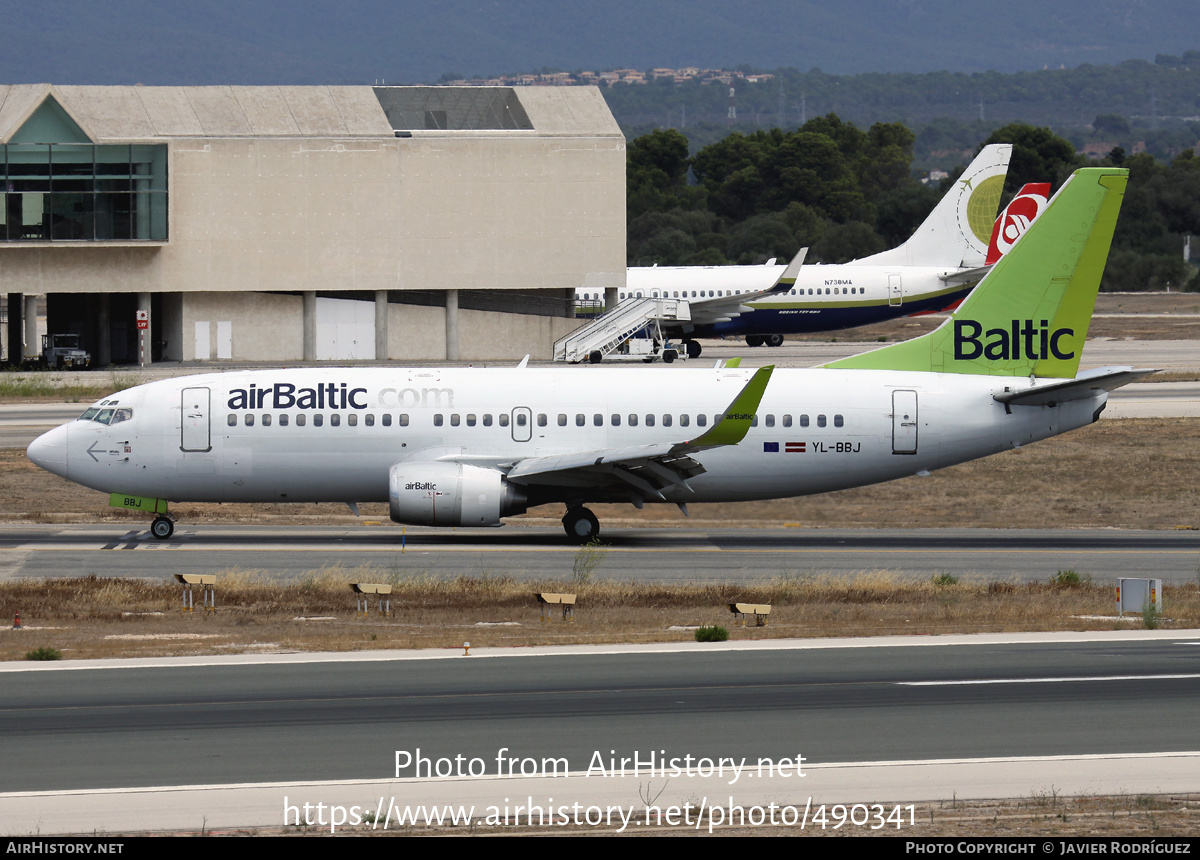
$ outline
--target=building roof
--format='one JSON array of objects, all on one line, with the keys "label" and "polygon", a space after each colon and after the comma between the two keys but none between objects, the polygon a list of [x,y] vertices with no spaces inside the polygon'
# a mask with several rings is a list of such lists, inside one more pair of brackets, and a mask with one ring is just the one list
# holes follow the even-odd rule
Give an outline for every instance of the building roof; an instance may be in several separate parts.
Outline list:
[{"label": "building roof", "polygon": [[[441,134],[486,129],[490,132],[514,130],[514,126],[476,126],[395,125],[381,104],[376,88],[365,86],[213,86],[189,87],[29,85],[0,86],[0,143],[7,143],[48,96],[53,98],[92,140],[97,144],[153,141],[172,138],[287,137],[393,137],[397,128],[419,128],[421,134]],[[506,88],[505,99],[518,101],[528,122],[517,126],[543,135],[620,135],[620,131],[598,90],[582,87],[548,89]],[[387,88],[378,91],[439,89],[447,97],[457,89],[479,92],[481,88]]]}]

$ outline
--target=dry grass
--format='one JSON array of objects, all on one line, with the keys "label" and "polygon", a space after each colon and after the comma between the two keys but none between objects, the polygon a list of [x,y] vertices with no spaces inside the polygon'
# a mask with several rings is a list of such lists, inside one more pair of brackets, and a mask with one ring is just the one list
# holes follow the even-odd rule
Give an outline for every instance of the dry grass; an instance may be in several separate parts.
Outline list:
[{"label": "dry grass", "polygon": [[140,384],[143,380],[135,373],[117,371],[63,372],[50,370],[42,371],[23,371],[5,370],[0,372],[0,402],[90,402],[120,390]]},{"label": "dry grass", "polygon": [[[393,570],[365,567],[315,569],[288,581],[274,581],[252,570],[228,570],[218,574],[216,613],[182,611],[182,588],[174,582],[91,577],[0,582],[0,609],[9,619],[19,610],[25,629],[5,631],[0,659],[17,660],[38,647],[56,648],[68,659],[305,650],[338,651],[448,647],[495,647],[626,642],[691,641],[692,631],[671,628],[718,624],[729,628],[732,639],[841,637],[896,634],[919,635],[1019,631],[1117,629],[1140,625],[1141,617],[1124,622],[1103,618],[1112,613],[1113,595],[1108,585],[962,581],[942,584],[878,570],[851,576],[818,574],[772,578],[751,585],[718,583],[667,585],[604,581],[583,583],[526,581],[507,576],[460,577],[448,580]],[[1200,626],[1200,586],[1191,585],[1168,590],[1162,628]],[[391,618],[374,614],[359,618],[349,582],[391,582]],[[552,607],[552,621],[543,623],[533,594],[543,591],[575,591],[579,599],[574,622],[564,622]],[[734,601],[773,604],[768,627],[736,627],[727,605]]]}]

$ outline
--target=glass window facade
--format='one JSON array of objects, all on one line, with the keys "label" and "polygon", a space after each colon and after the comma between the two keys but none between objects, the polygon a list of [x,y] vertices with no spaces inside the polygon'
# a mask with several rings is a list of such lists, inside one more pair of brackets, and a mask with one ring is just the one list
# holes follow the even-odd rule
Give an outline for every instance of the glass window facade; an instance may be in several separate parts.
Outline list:
[{"label": "glass window facade", "polygon": [[167,145],[96,145],[88,143],[0,144],[0,241],[167,241],[168,232]]}]

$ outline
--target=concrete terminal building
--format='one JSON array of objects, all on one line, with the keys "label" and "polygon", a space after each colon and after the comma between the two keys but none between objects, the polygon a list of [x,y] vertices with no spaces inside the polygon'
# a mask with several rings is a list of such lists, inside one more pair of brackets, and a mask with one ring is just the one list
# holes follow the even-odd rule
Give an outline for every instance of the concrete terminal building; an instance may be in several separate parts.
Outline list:
[{"label": "concrete terminal building", "polygon": [[486,359],[548,357],[554,339],[573,328],[574,288],[614,289],[625,280],[625,140],[598,91],[590,88],[41,86],[0,86],[0,292],[7,294],[6,353],[35,355],[37,298],[44,295],[48,332],[78,333],[98,364],[138,361],[137,310],[150,312],[146,360],[230,360],[236,361]]}]

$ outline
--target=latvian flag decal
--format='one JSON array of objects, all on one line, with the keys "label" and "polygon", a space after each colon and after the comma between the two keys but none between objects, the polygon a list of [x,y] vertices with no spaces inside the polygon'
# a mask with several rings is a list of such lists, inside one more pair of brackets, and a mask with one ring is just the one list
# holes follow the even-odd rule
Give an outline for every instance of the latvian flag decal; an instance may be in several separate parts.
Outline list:
[{"label": "latvian flag decal", "polygon": [[806,442],[785,442],[785,453],[801,453],[806,452]]}]

